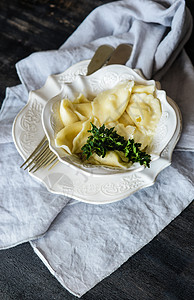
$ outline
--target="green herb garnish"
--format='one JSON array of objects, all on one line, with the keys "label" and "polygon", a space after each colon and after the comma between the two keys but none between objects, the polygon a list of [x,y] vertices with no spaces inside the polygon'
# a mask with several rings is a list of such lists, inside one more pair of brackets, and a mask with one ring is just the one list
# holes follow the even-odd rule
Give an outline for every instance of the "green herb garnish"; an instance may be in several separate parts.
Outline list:
[{"label": "green herb garnish", "polygon": [[146,167],[150,167],[151,156],[145,152],[140,150],[141,144],[139,143],[135,143],[133,139],[125,140],[124,136],[121,136],[115,131],[113,127],[109,129],[102,125],[99,129],[93,124],[91,122],[92,129],[87,131],[93,133],[88,138],[86,143],[81,149],[83,152],[83,156],[86,156],[86,159],[89,159],[94,152],[99,156],[105,157],[107,151],[119,151],[123,152],[125,156],[129,161],[133,163],[137,162]]}]

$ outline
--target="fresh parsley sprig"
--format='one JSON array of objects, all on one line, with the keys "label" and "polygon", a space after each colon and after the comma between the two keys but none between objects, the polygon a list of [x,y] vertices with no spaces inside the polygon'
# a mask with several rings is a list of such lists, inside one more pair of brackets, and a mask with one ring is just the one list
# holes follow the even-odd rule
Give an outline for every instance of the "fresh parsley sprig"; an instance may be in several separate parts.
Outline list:
[{"label": "fresh parsley sprig", "polygon": [[83,156],[86,156],[87,161],[91,157],[94,152],[99,156],[105,157],[107,151],[119,151],[123,152],[126,158],[132,163],[137,162],[146,167],[150,167],[151,156],[145,152],[140,150],[141,144],[139,143],[135,143],[133,139],[125,140],[125,138],[117,133],[114,129],[114,127],[110,128],[106,128],[103,124],[99,129],[93,124],[91,122],[92,129],[87,131],[93,133],[88,138],[86,144],[81,148]]}]

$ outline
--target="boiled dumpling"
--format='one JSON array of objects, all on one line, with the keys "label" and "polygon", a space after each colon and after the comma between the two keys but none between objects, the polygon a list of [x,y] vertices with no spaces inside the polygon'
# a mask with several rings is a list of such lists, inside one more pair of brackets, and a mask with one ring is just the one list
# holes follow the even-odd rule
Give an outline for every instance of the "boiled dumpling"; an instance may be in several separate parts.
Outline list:
[{"label": "boiled dumpling", "polygon": [[127,140],[133,138],[133,134],[135,130],[136,127],[134,126],[129,125],[125,126],[123,125],[125,124],[120,123],[118,121],[112,122],[111,122],[104,125],[108,128],[110,128],[114,127],[116,132],[121,136],[122,136]]},{"label": "boiled dumpling", "polygon": [[121,123],[125,126],[132,125],[130,126],[135,126],[135,124],[131,118],[127,113],[125,110],[124,112],[118,120],[120,124]]},{"label": "boiled dumpling", "polygon": [[73,103],[73,106],[74,112],[79,118],[81,120],[87,119],[91,117],[92,113],[92,106],[90,102],[88,103]]},{"label": "boiled dumpling", "polygon": [[64,99],[61,101],[60,108],[60,115],[63,125],[65,126],[81,120],[82,122],[91,116],[91,110],[92,110],[90,101],[82,94],[80,94],[73,102],[68,99]]},{"label": "boiled dumpling", "polygon": [[79,121],[79,119],[77,115],[75,114],[73,106],[71,101],[67,99],[63,99],[61,102],[60,107],[60,115],[63,125],[65,126],[73,123]]},{"label": "boiled dumpling", "polygon": [[134,131],[133,136],[133,140],[134,138],[135,143],[140,143],[141,145],[140,150],[143,150],[144,149],[151,143],[152,139],[152,135],[148,135],[144,134],[139,130],[138,129],[137,127]]},{"label": "boiled dumpling", "polygon": [[73,103],[78,103],[76,104],[81,103],[89,103],[90,102],[81,92],[78,97],[74,99]]},{"label": "boiled dumpling", "polygon": [[73,146],[73,141],[74,139],[82,129],[83,123],[85,122],[81,121],[78,121],[66,126],[61,130],[57,133],[57,135],[55,141],[57,147],[61,147],[65,149],[69,154],[72,154]]},{"label": "boiled dumpling", "polygon": [[82,123],[82,127],[80,131],[74,139],[73,142],[72,153],[80,153],[81,151],[82,145],[83,147],[85,143],[86,145],[87,139],[91,134],[91,133],[87,131],[92,129],[91,123],[92,123],[96,126],[100,125],[99,124],[96,118],[92,117]]},{"label": "boiled dumpling", "polygon": [[91,103],[83,94],[79,94],[79,95],[72,103],[74,112],[78,117],[81,120],[85,120],[91,117],[92,115],[92,108]]},{"label": "boiled dumpling", "polygon": [[103,159],[102,156],[98,156],[98,155],[94,153],[89,159],[88,162],[93,164],[102,165],[113,167],[128,168],[130,165],[131,167],[131,162],[126,162],[122,160],[118,152],[114,151],[108,151]]},{"label": "boiled dumpling", "polygon": [[88,136],[92,134],[91,133],[87,131],[91,129],[91,123],[92,123],[97,126],[99,125],[99,124],[96,118],[92,117],[84,121],[79,121],[65,127],[61,130],[58,133],[55,140],[56,141],[56,145],[57,147],[61,147],[71,154],[74,153],[80,153],[82,147],[87,141]]},{"label": "boiled dumpling", "polygon": [[155,85],[146,85],[148,86],[142,85],[137,85],[135,84],[132,90],[132,93],[140,93],[153,94],[155,90]]},{"label": "boiled dumpling", "polygon": [[118,120],[121,116],[125,110],[128,104],[129,99],[134,82],[130,81],[127,83],[120,84],[113,88],[102,92],[97,95],[92,102],[92,112],[93,116],[97,117],[101,125],[109,122]]},{"label": "boiled dumpling", "polygon": [[135,93],[131,95],[130,101],[126,109],[126,111],[129,115],[139,130],[146,135],[153,135],[155,131],[157,125],[160,119],[161,115],[161,106],[159,100],[152,95],[151,94],[141,93]]},{"label": "boiled dumpling", "polygon": [[[156,128],[161,116],[161,105],[159,100],[155,96],[155,85],[149,85],[147,86],[133,83],[135,81],[129,81],[117,85],[113,88],[100,93],[91,101],[86,98],[83,94],[79,94],[79,96],[72,101],[65,99],[62,100],[60,106],[60,117],[65,127],[58,132],[55,140],[56,146],[64,149],[70,154],[78,154],[82,152],[81,148],[87,143],[87,138],[92,134],[87,131],[92,129],[91,123],[98,127],[102,126],[103,124],[108,128],[114,128],[118,135],[123,136],[125,140],[134,139],[135,143],[141,143],[141,150],[145,149],[152,141]],[[88,162],[94,164],[112,167],[127,168],[131,166],[131,162],[125,157],[123,152],[115,151],[108,151],[105,157],[99,156],[95,153],[90,157]]]}]

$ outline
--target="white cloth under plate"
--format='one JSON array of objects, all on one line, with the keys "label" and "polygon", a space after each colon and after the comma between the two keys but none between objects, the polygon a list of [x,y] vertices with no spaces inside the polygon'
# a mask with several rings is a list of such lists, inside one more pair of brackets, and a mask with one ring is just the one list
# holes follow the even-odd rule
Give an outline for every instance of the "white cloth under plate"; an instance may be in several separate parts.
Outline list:
[{"label": "white cloth under plate", "polygon": [[[193,116],[194,72],[193,67],[183,48],[191,33],[192,23],[190,13],[185,7],[184,1],[159,1],[128,0],[111,3],[100,7],[91,13],[75,32],[62,46],[59,50],[35,53],[18,63],[16,67],[22,84],[12,88],[8,88],[0,116],[0,176],[1,180],[0,191],[0,248],[4,249],[29,240],[35,251],[65,288],[77,296],[81,296],[96,284],[115,270],[132,255],[149,242],[183,210],[194,199],[194,120]],[[161,172],[154,185],[139,191],[131,196],[116,203],[99,206],[77,202],[73,205],[68,197],[52,194],[48,192],[44,186],[37,182],[24,171],[18,168],[23,161],[16,150],[12,140],[11,131],[14,118],[27,101],[29,90],[40,88],[45,82],[48,75],[61,72],[71,65],[81,60],[90,58],[98,46],[105,43],[116,46],[120,43],[128,43],[133,44],[133,52],[127,66],[141,69],[147,78],[160,78],[162,87],[176,101],[180,108],[183,116],[183,133],[180,141],[173,155],[172,165]]]}]

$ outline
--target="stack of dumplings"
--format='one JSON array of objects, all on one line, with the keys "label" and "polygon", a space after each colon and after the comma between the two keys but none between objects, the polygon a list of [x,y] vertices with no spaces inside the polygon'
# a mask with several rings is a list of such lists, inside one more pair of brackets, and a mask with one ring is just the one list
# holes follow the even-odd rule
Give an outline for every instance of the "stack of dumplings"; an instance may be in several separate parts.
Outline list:
[{"label": "stack of dumplings", "polygon": [[[56,134],[55,142],[57,147],[63,148],[68,154],[78,154],[82,152],[81,148],[86,144],[88,137],[92,134],[87,131],[91,129],[91,122],[98,127],[104,125],[109,128],[114,127],[118,134],[122,136],[127,140],[132,138],[137,143],[141,143],[141,150],[143,150],[151,143],[157,126],[161,116],[161,105],[159,100],[155,96],[155,85],[138,85],[133,80],[118,84],[113,88],[99,93],[91,102],[81,93],[73,102],[67,99],[63,99],[60,104],[60,118],[64,127]],[[95,154],[89,159],[89,163],[104,165],[112,167],[117,167],[126,168],[131,165],[117,152],[110,151],[104,158],[100,157]]]}]

